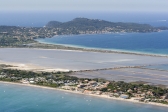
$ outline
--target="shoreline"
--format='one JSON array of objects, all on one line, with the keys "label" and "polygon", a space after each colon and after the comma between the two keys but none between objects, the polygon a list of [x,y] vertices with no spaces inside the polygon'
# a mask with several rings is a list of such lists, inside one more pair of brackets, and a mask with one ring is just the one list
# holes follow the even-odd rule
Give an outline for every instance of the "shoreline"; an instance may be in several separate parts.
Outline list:
[{"label": "shoreline", "polygon": [[164,107],[168,108],[168,105],[160,103],[150,102],[146,103],[144,102],[140,102],[136,100],[132,99],[126,99],[120,98],[110,97],[106,95],[102,95],[90,94],[86,94],[75,91],[68,90],[58,89],[60,88],[55,88],[44,86],[29,84],[25,84],[19,83],[15,82],[17,83],[14,82],[0,81],[0,83],[7,84],[16,85],[23,86],[32,87],[46,89],[58,91],[66,92],[74,94],[78,94],[83,95],[91,96],[99,98],[104,98],[112,100],[124,101],[125,102],[137,103],[145,105],[145,104],[150,105],[162,107]]},{"label": "shoreline", "polygon": [[[137,52],[131,51],[133,52],[129,51],[119,50],[115,49],[117,50],[113,49],[115,50],[111,49],[105,49],[97,48],[83,47],[70,45],[58,44],[54,44],[45,42],[41,42],[37,41],[37,44],[47,45],[52,46],[57,48],[48,48],[50,49],[54,49],[67,50],[78,51],[93,52],[109,53],[125,54],[137,55],[146,56],[161,57],[167,57],[168,59],[168,55],[164,54],[157,54],[149,53]],[[39,49],[49,49],[47,48],[36,48]]]},{"label": "shoreline", "polygon": [[[36,44],[42,44],[51,46],[60,47],[59,49],[63,48],[64,49],[75,50],[73,49],[83,51],[100,52],[111,53],[113,53],[127,54],[140,55],[148,56],[163,57],[168,57],[168,54],[161,54],[146,52],[137,51],[133,51],[118,49],[112,49],[98,48],[83,46],[65,44],[61,44],[49,42],[41,41],[42,40],[47,38],[39,38],[34,40],[38,43]],[[57,36],[53,36],[52,38],[56,38],[60,36],[60,37],[63,36],[76,36],[74,35],[55,35]],[[83,35],[98,35],[96,34],[80,34]],[[102,33],[105,34],[110,34],[108,33]],[[160,32],[162,32],[161,30]]]}]

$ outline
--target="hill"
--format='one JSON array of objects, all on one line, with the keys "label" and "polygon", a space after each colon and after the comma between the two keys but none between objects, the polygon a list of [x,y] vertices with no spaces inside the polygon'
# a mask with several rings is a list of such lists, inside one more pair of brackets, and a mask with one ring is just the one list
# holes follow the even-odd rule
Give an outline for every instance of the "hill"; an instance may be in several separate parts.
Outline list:
[{"label": "hill", "polygon": [[151,26],[151,25],[146,24],[130,23],[126,23],[118,22],[116,23],[103,20],[95,19],[80,18],[76,18],[71,21],[66,22],[62,23],[61,22],[53,21],[49,22],[46,26],[48,28],[56,28],[72,30],[72,29],[77,31],[80,32],[93,31],[97,31],[102,32],[100,31],[115,32],[122,32],[120,31],[127,32],[153,32],[158,30],[156,28]]}]

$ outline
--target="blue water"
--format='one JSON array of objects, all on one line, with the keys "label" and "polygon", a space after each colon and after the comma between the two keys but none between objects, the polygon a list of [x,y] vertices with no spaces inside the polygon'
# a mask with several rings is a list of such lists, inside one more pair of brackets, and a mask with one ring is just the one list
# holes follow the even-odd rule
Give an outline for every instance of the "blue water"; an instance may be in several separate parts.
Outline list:
[{"label": "blue water", "polygon": [[59,44],[69,46],[81,47],[88,48],[104,49],[122,51],[131,52],[135,52],[153,54],[157,54],[168,55],[168,43],[167,45],[168,39],[168,31],[160,31],[162,32],[144,33],[121,33],[103,34],[84,35],[62,36],[56,36],[52,38],[38,39],[37,40],[37,41],[46,43],[55,44]]},{"label": "blue water", "polygon": [[168,108],[155,106],[144,104],[138,104],[134,103],[117,101],[113,100],[106,99],[94,97],[83,95],[68,93],[55,90],[51,90],[39,88],[30,87],[15,85],[0,83],[0,112],[167,112]]}]

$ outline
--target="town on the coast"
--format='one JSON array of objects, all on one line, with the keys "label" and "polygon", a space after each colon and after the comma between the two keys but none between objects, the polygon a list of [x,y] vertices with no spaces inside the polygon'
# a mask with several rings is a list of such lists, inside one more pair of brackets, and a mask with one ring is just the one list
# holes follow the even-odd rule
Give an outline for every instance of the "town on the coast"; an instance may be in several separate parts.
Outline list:
[{"label": "town on the coast", "polygon": [[7,69],[3,67],[9,67],[6,65],[1,65],[0,74],[0,81],[4,81],[17,83],[27,85],[35,85],[48,87],[55,88],[62,90],[65,90],[73,92],[78,93],[89,95],[101,96],[109,98],[125,99],[134,101],[147,103],[150,102],[160,103],[164,104],[168,104],[168,89],[164,87],[160,86],[155,86],[141,83],[137,82],[128,83],[121,81],[110,81],[102,79],[97,78],[93,79],[83,78],[79,78],[72,76],[68,74],[74,71],[64,72],[59,72],[61,71],[55,72],[36,72],[20,70],[17,70]]},{"label": "town on the coast", "polygon": [[71,35],[88,34],[92,34],[111,33],[127,33],[136,32],[141,33],[154,32],[158,32],[162,30],[167,30],[168,28],[166,27],[154,27],[150,25],[146,24],[130,23],[124,23],[120,22],[116,23],[102,20],[96,19],[78,18],[76,18],[71,21],[65,22],[64,23],[56,21],[51,21],[47,23],[44,27],[30,27],[10,26],[0,26],[0,47],[26,47],[24,46],[30,43],[34,43],[37,42],[33,39],[42,38],[48,38],[52,37],[56,35]]}]

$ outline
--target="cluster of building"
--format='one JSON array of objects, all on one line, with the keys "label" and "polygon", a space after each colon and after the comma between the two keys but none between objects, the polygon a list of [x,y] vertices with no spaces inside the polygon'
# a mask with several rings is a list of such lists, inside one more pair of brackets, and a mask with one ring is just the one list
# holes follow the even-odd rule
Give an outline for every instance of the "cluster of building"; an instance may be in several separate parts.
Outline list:
[{"label": "cluster of building", "polygon": [[77,27],[73,27],[61,28],[57,27],[53,28],[47,27],[16,27],[12,27],[8,26],[10,27],[6,28],[6,31],[2,32],[0,32],[0,36],[7,36],[12,37],[18,40],[26,39],[26,40],[30,39],[31,40],[38,38],[52,37],[56,35],[63,35],[80,34],[95,34],[108,33],[125,32],[157,32],[160,30],[158,29],[143,29],[142,31],[128,28],[129,29],[125,29],[120,26],[112,27],[106,27],[102,29],[95,28],[91,29],[88,28],[84,29],[80,29]]},{"label": "cluster of building", "polygon": [[[106,81],[104,80],[100,81],[88,79],[76,79],[78,80],[62,79],[56,80],[52,78],[38,77],[27,78],[15,77],[14,76],[10,74],[10,78],[6,73],[2,72],[0,74],[0,79],[6,78],[10,79],[8,78],[13,79],[10,81],[15,81],[20,82],[24,84],[38,84],[38,82],[43,82],[49,84],[57,84],[59,88],[60,89],[77,92],[80,93],[84,94],[97,95],[103,95],[107,97],[121,98],[124,99],[132,99],[143,102],[158,102],[163,103],[163,102],[167,104],[168,102],[168,95],[167,91],[164,95],[158,97],[154,94],[152,89],[145,89],[139,86],[140,87],[132,88],[128,88],[124,90],[123,91],[120,85],[119,87],[120,83],[119,83],[115,82],[114,81],[114,85],[112,85],[114,89],[110,89],[109,85],[113,83],[112,82]],[[123,84],[125,83],[121,83],[122,85]],[[165,90],[166,92],[166,89]]]},{"label": "cluster of building", "polygon": [[112,93],[110,92],[103,92],[102,90],[103,88],[107,88],[109,83],[110,83],[109,81],[103,82],[99,82],[91,80],[92,81],[85,80],[82,84],[82,82],[79,82],[77,85],[73,86],[71,85],[70,87],[69,85],[61,86],[60,89],[68,90],[73,91],[80,93],[87,94],[102,95],[104,95],[108,97],[119,97],[124,99],[128,99],[129,97],[129,95],[127,95],[122,92],[117,93],[117,92]]},{"label": "cluster of building", "polygon": [[[68,85],[62,86],[59,88],[66,90],[72,91],[85,94],[96,95],[103,95],[107,97],[121,98],[124,99],[131,99],[136,100],[142,102],[168,102],[168,93],[167,93],[162,96],[159,97],[161,98],[156,98],[152,91],[152,90],[148,89],[150,90],[144,90],[142,93],[142,90],[137,88],[134,88],[134,90],[130,89],[129,89],[126,91],[121,91],[117,90],[121,87],[118,87],[117,85],[116,90],[111,91],[111,90],[107,88],[109,87],[108,86],[110,82],[109,81],[103,82],[97,82],[92,80],[90,81],[86,80],[82,83],[83,82],[80,82],[76,85],[72,86],[74,85]],[[105,88],[108,90],[103,91],[104,88]],[[135,92],[136,91],[138,92]]]}]

